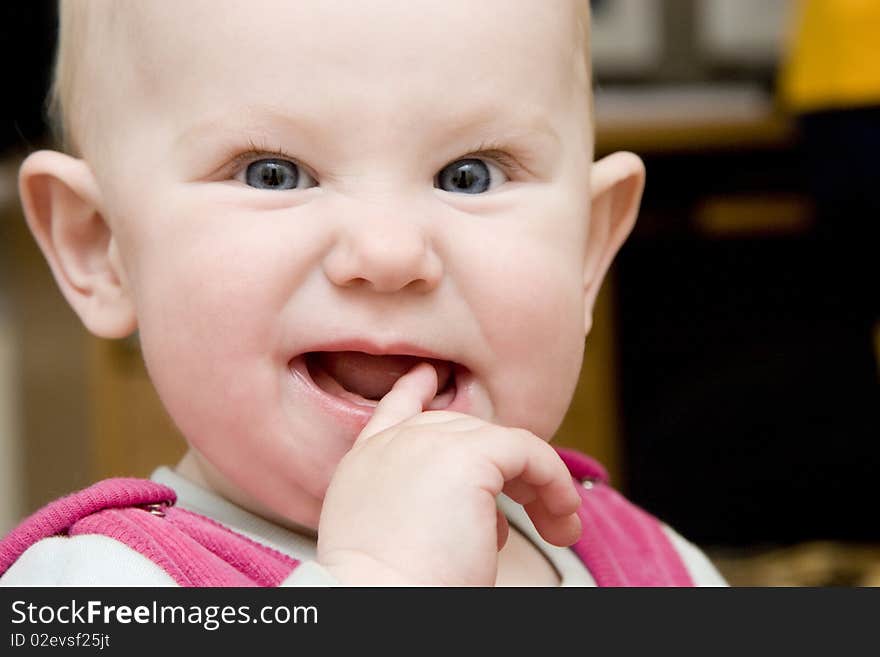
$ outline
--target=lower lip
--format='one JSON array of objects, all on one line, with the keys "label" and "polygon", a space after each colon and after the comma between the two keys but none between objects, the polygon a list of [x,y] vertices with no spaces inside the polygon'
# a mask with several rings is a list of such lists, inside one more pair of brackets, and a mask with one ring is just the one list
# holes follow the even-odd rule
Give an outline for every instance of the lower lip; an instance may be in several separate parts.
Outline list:
[{"label": "lower lip", "polygon": [[[342,421],[355,422],[362,425],[366,424],[373,414],[378,401],[364,399],[361,404],[329,393],[315,383],[310,374],[304,355],[299,355],[290,361],[289,368],[293,379],[306,395],[314,399],[317,404]],[[473,374],[468,370],[456,365],[455,370],[455,394],[448,406],[440,410],[468,413],[471,407],[471,393],[474,382]]]}]

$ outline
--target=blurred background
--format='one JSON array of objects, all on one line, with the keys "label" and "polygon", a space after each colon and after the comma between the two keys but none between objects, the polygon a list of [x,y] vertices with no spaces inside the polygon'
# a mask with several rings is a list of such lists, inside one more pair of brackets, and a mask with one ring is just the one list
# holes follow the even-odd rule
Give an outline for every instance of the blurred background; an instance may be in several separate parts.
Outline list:
[{"label": "blurred background", "polygon": [[[880,465],[878,374],[880,370],[880,330],[877,258],[880,127],[880,3],[875,0],[594,0],[593,46],[596,81],[597,157],[619,149],[636,151],[647,162],[648,182],[639,222],[602,291],[574,403],[556,441],[588,451],[607,464],[617,487],[706,550],[733,585],[880,585],[880,523],[876,519]],[[53,1],[0,3],[0,46],[6,97],[0,128],[0,534],[50,499],[109,475],[148,475],[157,464],[173,462],[184,448],[150,385],[135,341],[98,341],[87,334],[64,301],[24,224],[15,186],[16,167],[29,151],[50,144],[42,115],[56,33]]]}]

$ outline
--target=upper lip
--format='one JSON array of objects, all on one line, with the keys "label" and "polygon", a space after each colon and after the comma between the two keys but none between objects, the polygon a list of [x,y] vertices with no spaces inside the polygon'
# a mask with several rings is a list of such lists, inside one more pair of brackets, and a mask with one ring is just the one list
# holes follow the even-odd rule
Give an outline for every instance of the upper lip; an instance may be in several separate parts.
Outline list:
[{"label": "upper lip", "polygon": [[405,342],[396,342],[380,343],[362,338],[353,338],[333,341],[314,345],[306,349],[303,353],[323,352],[355,351],[373,355],[402,355],[454,362],[448,356],[420,346]]}]

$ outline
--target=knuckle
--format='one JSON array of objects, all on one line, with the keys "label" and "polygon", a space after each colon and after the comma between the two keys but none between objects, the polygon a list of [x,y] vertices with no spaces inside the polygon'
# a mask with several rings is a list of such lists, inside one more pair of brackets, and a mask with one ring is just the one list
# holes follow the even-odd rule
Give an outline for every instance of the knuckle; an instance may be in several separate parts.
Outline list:
[{"label": "knuckle", "polygon": [[520,440],[527,441],[532,441],[539,440],[542,442],[544,442],[533,433],[529,430],[524,428],[516,427],[509,430]]},{"label": "knuckle", "polygon": [[426,420],[435,423],[460,423],[467,422],[472,423],[475,421],[483,422],[482,421],[469,415],[453,411],[439,410],[429,410],[423,412],[414,419],[420,418],[424,421]]},{"label": "knuckle", "polygon": [[429,419],[433,421],[450,421],[461,416],[461,414],[454,412],[442,410],[428,410],[423,412],[418,416],[416,418],[420,417],[424,419]]}]

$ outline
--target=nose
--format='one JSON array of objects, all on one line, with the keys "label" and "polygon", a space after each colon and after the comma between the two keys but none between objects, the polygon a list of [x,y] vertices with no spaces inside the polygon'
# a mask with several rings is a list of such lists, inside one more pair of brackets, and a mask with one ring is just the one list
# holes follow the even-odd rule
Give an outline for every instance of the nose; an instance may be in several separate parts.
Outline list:
[{"label": "nose", "polygon": [[436,288],[443,276],[443,263],[433,247],[424,227],[405,218],[395,219],[368,217],[361,216],[340,231],[339,237],[324,258],[323,269],[328,279],[337,286],[350,288],[355,287],[366,287],[382,293],[396,292],[406,288],[425,293]]}]

